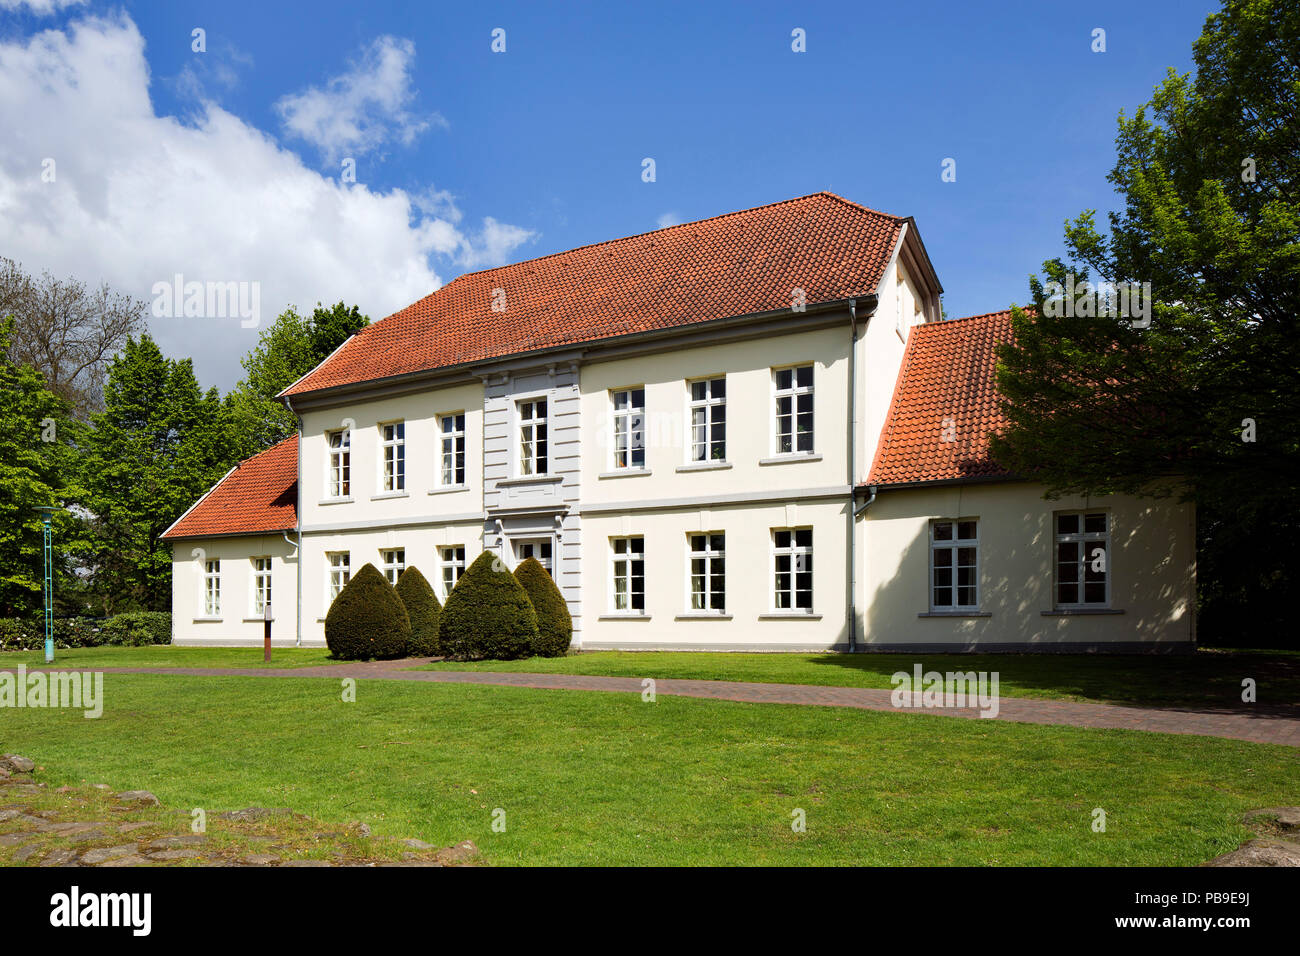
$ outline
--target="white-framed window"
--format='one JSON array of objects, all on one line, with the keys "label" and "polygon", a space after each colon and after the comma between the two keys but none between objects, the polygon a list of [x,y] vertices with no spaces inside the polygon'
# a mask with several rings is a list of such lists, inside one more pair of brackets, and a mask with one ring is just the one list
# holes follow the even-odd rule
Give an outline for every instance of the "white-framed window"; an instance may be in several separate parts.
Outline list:
[{"label": "white-framed window", "polygon": [[636,536],[611,539],[612,555],[612,597],[611,610],[615,613],[643,614],[645,610],[644,537]]},{"label": "white-framed window", "polygon": [[1108,513],[1104,511],[1055,512],[1055,603],[1058,608],[1108,607],[1110,602],[1109,543],[1110,526]]},{"label": "white-framed window", "polygon": [[773,586],[773,606],[774,610],[813,613],[813,532],[810,527],[798,528],[772,528],[774,581]]},{"label": "white-framed window", "polygon": [[405,434],[404,421],[381,424],[382,465],[381,488],[382,492],[397,492],[405,489]]},{"label": "white-framed window", "polygon": [[726,460],[726,377],[690,382],[691,462],[718,462]]},{"label": "white-framed window", "polygon": [[978,519],[972,519],[931,521],[931,559],[930,564],[931,610],[937,611],[979,608],[978,565]]},{"label": "white-framed window", "polygon": [[263,617],[267,607],[272,605],[272,559],[268,557],[252,557],[253,575],[252,613],[254,617]]},{"label": "white-framed window", "polygon": [[466,553],[464,545],[453,545],[439,548],[439,560],[443,593],[442,598],[444,602],[466,570]]},{"label": "white-framed window", "polygon": [[726,576],[725,571],[725,534],[720,532],[688,534],[690,554],[690,589],[691,611],[703,613],[725,613]]},{"label": "white-framed window", "polygon": [[345,498],[350,496],[350,429],[327,432],[329,454],[327,486],[331,498]]},{"label": "white-framed window", "polygon": [[400,575],[405,568],[405,553],[403,547],[394,549],[384,549],[380,551],[383,572],[389,583],[395,586]]},{"label": "white-framed window", "polygon": [[639,469],[645,467],[645,393],[644,387],[613,390],[611,394],[613,409],[613,469]]},{"label": "white-framed window", "polygon": [[350,552],[344,551],[337,552],[327,552],[328,570],[328,590],[330,603],[332,602],[350,581]]},{"label": "white-framed window", "polygon": [[203,615],[209,617],[219,617],[221,613],[221,572],[219,559],[207,559],[204,565],[204,593]]},{"label": "white-framed window", "polygon": [[518,403],[519,441],[519,476],[544,475],[548,473],[547,400],[543,398],[522,401]]},{"label": "white-framed window", "polygon": [[445,487],[465,485],[465,415],[462,411],[439,416],[440,446],[439,484]]},{"label": "white-framed window", "polygon": [[774,370],[775,396],[775,454],[788,454],[811,453],[814,449],[814,369],[812,365],[794,367]]},{"label": "white-framed window", "polygon": [[553,564],[553,541],[548,538],[517,540],[514,545],[517,562],[521,562],[531,557],[535,559],[554,577]]}]

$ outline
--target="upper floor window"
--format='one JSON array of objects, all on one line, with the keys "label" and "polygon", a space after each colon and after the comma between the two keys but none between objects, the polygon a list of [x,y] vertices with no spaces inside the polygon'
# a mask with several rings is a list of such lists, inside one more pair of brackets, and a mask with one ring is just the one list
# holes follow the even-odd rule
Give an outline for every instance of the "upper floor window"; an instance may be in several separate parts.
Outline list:
[{"label": "upper floor window", "polygon": [[331,603],[350,581],[350,552],[327,552],[329,580],[329,596]]},{"label": "upper floor window", "polygon": [[256,557],[252,559],[253,569],[253,603],[252,610],[255,617],[262,617],[272,602],[272,559],[268,557]]},{"label": "upper floor window", "polygon": [[395,586],[397,581],[405,567],[405,554],[403,548],[381,550],[381,560],[383,568],[383,572],[389,583]]},{"label": "upper floor window", "polygon": [[690,402],[691,428],[691,462],[718,462],[726,460],[726,378],[690,382],[691,395]]},{"label": "upper floor window", "polygon": [[978,584],[978,520],[972,519],[954,521],[948,520],[931,522],[931,611],[973,609],[979,607]]},{"label": "upper floor window", "polygon": [[775,424],[776,454],[810,453],[814,450],[813,391],[813,365],[775,370],[774,375],[776,388]]},{"label": "upper floor window", "polygon": [[445,486],[465,485],[465,413],[445,414],[439,417],[440,440],[440,485]]},{"label": "upper floor window", "polygon": [[344,429],[327,433],[329,453],[329,470],[328,481],[329,497],[342,498],[350,496],[350,430]]},{"label": "upper floor window", "polygon": [[548,473],[547,404],[545,398],[519,402],[518,406],[519,424],[519,475],[524,476],[544,475]]},{"label": "upper floor window", "polygon": [[460,545],[455,545],[440,548],[439,552],[443,593],[443,601],[449,595],[464,572],[466,567],[466,556],[465,547]]},{"label": "upper floor window", "polygon": [[813,533],[811,528],[773,529],[774,563],[774,608],[779,611],[795,611],[812,612],[812,549]]},{"label": "upper floor window", "polygon": [[210,617],[220,617],[221,610],[220,560],[214,559],[205,561],[204,570],[204,615]]},{"label": "upper floor window", "polygon": [[383,469],[381,486],[384,493],[405,490],[405,452],[404,421],[381,425],[382,443],[382,457]]},{"label": "upper floor window", "polygon": [[699,612],[725,613],[725,533],[689,534],[690,558],[690,580],[691,610]]},{"label": "upper floor window", "polygon": [[613,403],[614,459],[614,469],[645,468],[645,388],[614,390],[612,396]]},{"label": "upper floor window", "polygon": [[612,538],[613,557],[612,572],[613,593],[612,598],[612,609],[615,613],[643,614],[645,609],[644,574],[644,537]]},{"label": "upper floor window", "polygon": [[1109,521],[1107,512],[1072,511],[1055,513],[1055,582],[1057,607],[1107,607],[1110,599],[1108,560],[1109,556]]}]

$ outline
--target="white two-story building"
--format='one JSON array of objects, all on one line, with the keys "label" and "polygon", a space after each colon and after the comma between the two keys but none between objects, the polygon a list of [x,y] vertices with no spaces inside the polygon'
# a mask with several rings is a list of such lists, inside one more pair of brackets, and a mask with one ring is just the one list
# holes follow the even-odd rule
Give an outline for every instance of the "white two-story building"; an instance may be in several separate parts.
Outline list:
[{"label": "white two-story building", "polygon": [[994,383],[995,349],[1012,334],[1008,312],[941,321],[939,283],[914,223],[821,193],[460,277],[415,304],[359,332],[281,396],[301,421],[301,434],[237,466],[166,533],[174,545],[173,614],[176,643],[239,644],[261,640],[264,606],[272,604],[274,642],[322,645],[325,611],[352,571],[370,562],[394,580],[404,567],[416,565],[444,596],[483,549],[499,553],[510,566],[532,555],[550,569],[570,605],[577,648],[774,650],[1175,649],[1194,645],[1194,512],[1186,505],[1119,496],[1044,500],[1042,487],[1008,474],[987,456],[988,434],[1002,425]]}]

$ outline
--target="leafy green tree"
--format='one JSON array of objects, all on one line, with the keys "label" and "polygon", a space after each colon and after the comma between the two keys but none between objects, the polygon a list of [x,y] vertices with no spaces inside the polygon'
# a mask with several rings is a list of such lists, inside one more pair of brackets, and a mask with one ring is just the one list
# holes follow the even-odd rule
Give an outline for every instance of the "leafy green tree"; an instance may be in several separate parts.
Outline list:
[{"label": "leafy green tree", "polygon": [[194,375],[191,360],[168,360],[147,333],[137,339],[131,338],[110,365],[104,392],[105,411],[92,416],[93,429],[85,442],[82,473],[92,541],[88,556],[99,592],[106,597],[106,611],[128,608],[164,611],[170,607],[171,546],[160,538],[167,527],[223,475],[231,463],[227,437],[231,423],[214,388],[203,394]]},{"label": "leafy green tree", "polygon": [[[43,605],[44,558],[42,521],[35,507],[45,505],[62,506],[75,492],[76,457],[72,444],[80,427],[70,417],[71,403],[50,391],[42,375],[29,365],[13,362],[10,351],[13,322],[7,318],[0,321],[0,617],[21,616],[37,613]],[[58,578],[67,581],[70,569],[63,557],[77,541],[79,526],[75,515],[63,509],[54,514],[52,524],[58,547],[55,553]]]},{"label": "leafy green tree", "polygon": [[[993,440],[993,456],[1019,473],[1045,482],[1050,494],[1124,492],[1148,496],[1175,496],[1196,502],[1200,529],[1203,623],[1209,631],[1247,614],[1259,630],[1285,620],[1283,595],[1295,591],[1296,571],[1278,567],[1261,541],[1286,541],[1300,530],[1300,430],[1300,345],[1295,334],[1300,291],[1300,6],[1278,0],[1231,0],[1207,21],[1194,47],[1195,74],[1170,74],[1131,119],[1120,114],[1116,164],[1108,178],[1124,201],[1103,234],[1090,210],[1065,224],[1066,258],[1049,260],[1029,285],[1036,314],[1014,310],[1015,343],[1000,350],[999,384],[1010,429]],[[1149,311],[1130,308],[1128,316],[1100,315],[1095,300],[1060,292],[1085,281],[1139,290],[1149,282]]]}]

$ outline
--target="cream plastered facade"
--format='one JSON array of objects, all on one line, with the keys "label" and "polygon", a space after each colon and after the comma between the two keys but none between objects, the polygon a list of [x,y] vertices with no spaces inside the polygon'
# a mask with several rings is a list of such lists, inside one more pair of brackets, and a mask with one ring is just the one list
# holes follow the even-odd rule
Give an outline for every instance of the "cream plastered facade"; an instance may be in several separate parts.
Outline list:
[{"label": "cream plastered facade", "polygon": [[[323,645],[332,555],[346,553],[351,574],[367,562],[384,571],[384,552],[400,549],[444,598],[442,548],[464,547],[466,567],[485,549],[500,554],[509,566],[543,546],[574,619],[576,648],[790,650],[944,648],[1085,647],[1141,642],[1175,646],[1194,641],[1194,535],[1189,508],[1120,497],[1085,503],[1111,514],[1111,599],[1104,613],[1058,614],[1053,606],[1052,514],[1083,502],[1046,502],[1035,485],[1009,482],[882,490],[863,512],[851,489],[865,480],[887,415],[910,327],[939,319],[938,287],[919,242],[905,233],[872,303],[869,299],[682,330],[663,337],[616,340],[453,370],[418,381],[382,382],[294,402],[301,424],[298,509],[303,556],[281,535],[176,541],[173,624],[177,643],[250,643],[261,639],[261,621],[246,622],[252,560],[263,553],[274,557],[274,642]],[[930,523],[943,518],[978,520],[980,606],[959,615],[934,613],[929,603]],[[777,445],[776,390],[780,369],[812,368],[813,448],[783,455]],[[775,593],[777,532],[811,530],[811,608],[781,607]],[[726,382],[726,455],[692,460],[691,382]],[[703,613],[692,607],[690,541],[700,533],[724,535],[725,606]],[[620,467],[615,450],[616,395],[643,391],[644,462]],[[620,608],[615,597],[615,541],[640,538],[644,565],[643,608]],[[520,459],[525,402],[548,402],[549,458],[545,474],[528,474]],[[465,481],[449,487],[441,482],[438,419],[465,414]],[[401,421],[404,427],[405,489],[382,491],[383,425]],[[222,619],[203,619],[203,570],[194,548],[222,556]],[[330,493],[330,435],[342,429],[350,435],[350,488],[346,497]],[[302,623],[295,621],[300,563]]]}]

